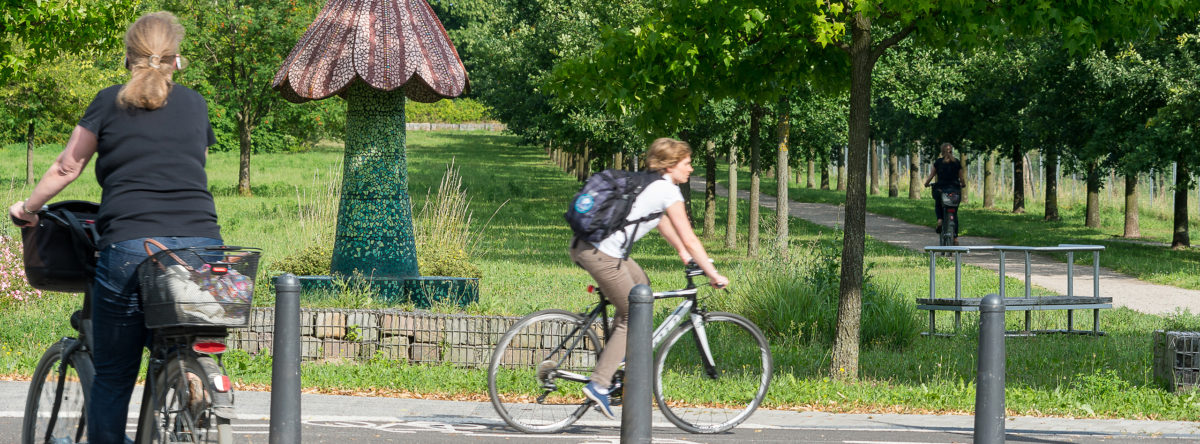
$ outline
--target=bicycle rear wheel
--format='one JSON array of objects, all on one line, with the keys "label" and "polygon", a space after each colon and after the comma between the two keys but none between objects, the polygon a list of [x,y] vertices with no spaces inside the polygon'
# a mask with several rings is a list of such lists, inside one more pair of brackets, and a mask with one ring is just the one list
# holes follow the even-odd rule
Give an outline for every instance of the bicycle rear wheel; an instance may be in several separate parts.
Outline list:
[{"label": "bicycle rear wheel", "polygon": [[198,362],[185,356],[167,361],[154,384],[153,402],[143,409],[139,434],[144,444],[175,443],[181,442],[196,443],[229,444],[233,442],[231,425],[229,419],[215,415],[211,406],[212,397],[206,382],[206,374]]},{"label": "bicycle rear wheel", "polygon": [[[73,443],[86,440],[86,393],[94,374],[90,360],[78,358],[72,349],[76,340],[72,338],[59,341],[48,348],[41,358],[34,372],[25,407],[22,434],[22,444]],[[68,356],[63,356],[64,351],[73,351]]]},{"label": "bicycle rear wheel", "polygon": [[490,399],[497,412],[506,423],[525,433],[552,433],[564,429],[586,413],[591,404],[582,394],[582,388],[586,381],[586,375],[595,365],[600,343],[594,328],[583,326],[585,317],[561,310],[544,310],[526,316],[513,325],[499,340],[489,366],[488,383]]},{"label": "bicycle rear wheel", "polygon": [[704,315],[703,329],[714,366],[706,365],[700,339],[692,322],[685,322],[671,332],[659,350],[655,363],[654,396],[664,416],[678,427],[692,433],[718,433],[736,426],[749,417],[765,397],[772,374],[772,359],[769,346],[763,334],[753,323],[738,315],[721,312],[711,312]]}]

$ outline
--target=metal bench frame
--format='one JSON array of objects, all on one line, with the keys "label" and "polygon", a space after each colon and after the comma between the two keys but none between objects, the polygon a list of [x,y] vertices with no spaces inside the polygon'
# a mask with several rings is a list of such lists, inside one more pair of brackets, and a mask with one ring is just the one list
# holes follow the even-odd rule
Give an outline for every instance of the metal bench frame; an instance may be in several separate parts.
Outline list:
[{"label": "metal bench frame", "polygon": [[[1052,247],[1002,246],[928,246],[924,248],[930,257],[929,298],[917,298],[917,309],[929,310],[929,331],[922,334],[936,335],[936,311],[955,311],[955,334],[959,331],[961,324],[961,312],[978,311],[981,298],[962,298],[961,255],[976,252],[997,252],[999,257],[999,295],[1004,298],[1006,311],[1025,311],[1025,330],[1009,334],[1062,333],[1104,335],[1099,329],[1099,313],[1101,309],[1112,308],[1112,297],[1099,297],[1099,252],[1106,248],[1098,245],[1061,244]],[[1067,294],[1063,296],[1031,296],[1031,255],[1037,252],[1065,252],[1067,256]],[[1093,258],[1093,292],[1091,296],[1075,296],[1074,291],[1074,253],[1091,251]],[[1008,252],[1024,253],[1024,278],[1025,288],[1024,297],[1006,297],[1006,256]],[[953,298],[938,298],[936,294],[936,262],[938,254],[952,254],[955,262],[955,289]],[[1066,330],[1031,330],[1031,312],[1037,310],[1065,310],[1068,316]],[[1093,309],[1093,330],[1077,330],[1073,329],[1074,313],[1078,309]]]}]

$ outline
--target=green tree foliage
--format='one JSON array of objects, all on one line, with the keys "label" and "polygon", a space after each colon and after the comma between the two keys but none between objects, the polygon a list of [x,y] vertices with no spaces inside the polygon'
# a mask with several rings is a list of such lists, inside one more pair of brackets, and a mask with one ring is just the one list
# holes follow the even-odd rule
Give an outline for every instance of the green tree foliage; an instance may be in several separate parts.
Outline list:
[{"label": "green tree foliage", "polygon": [[120,39],[123,34],[124,26],[132,17],[134,0],[115,0],[82,2],[67,0],[2,0],[3,11],[0,15],[0,83],[7,83],[11,78],[34,70],[39,63],[49,60],[62,59],[64,55],[120,46]]},{"label": "green tree foliage", "polygon": [[315,2],[301,2],[294,0],[163,0],[159,6],[178,15],[188,32],[181,50],[192,63],[182,74],[181,82],[193,82],[197,90],[209,100],[220,149],[228,149],[232,144],[229,136],[234,136],[240,153],[238,190],[241,195],[250,195],[250,157],[255,150],[272,151],[336,133],[337,114],[342,104],[313,103],[296,106],[281,106],[284,102],[280,95],[270,89],[276,71],[321,6]]}]

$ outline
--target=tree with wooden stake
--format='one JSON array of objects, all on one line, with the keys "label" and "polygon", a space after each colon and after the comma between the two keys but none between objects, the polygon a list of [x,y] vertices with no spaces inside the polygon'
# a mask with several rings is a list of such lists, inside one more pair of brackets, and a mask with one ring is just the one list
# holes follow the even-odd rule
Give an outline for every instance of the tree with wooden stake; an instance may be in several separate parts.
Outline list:
[{"label": "tree with wooden stake", "polygon": [[320,12],[274,77],[273,88],[295,103],[341,95],[347,102],[344,174],[330,274],[336,277],[364,276],[384,299],[412,299],[420,305],[431,303],[430,286],[437,287],[439,281],[419,278],[408,183],[405,138],[405,98],[425,103],[459,96],[468,90],[468,77],[455,49],[435,13],[424,0],[331,0]]}]

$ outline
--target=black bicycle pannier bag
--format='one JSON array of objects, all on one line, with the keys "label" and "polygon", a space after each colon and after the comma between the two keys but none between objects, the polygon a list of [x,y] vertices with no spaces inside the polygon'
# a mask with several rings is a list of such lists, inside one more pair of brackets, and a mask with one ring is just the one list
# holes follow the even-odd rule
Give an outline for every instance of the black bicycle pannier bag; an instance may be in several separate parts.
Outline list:
[{"label": "black bicycle pannier bag", "polygon": [[26,277],[31,286],[39,290],[66,292],[84,292],[91,281],[96,263],[98,234],[95,225],[99,210],[98,203],[84,201],[62,201],[48,205],[48,209],[40,212],[37,226],[22,228],[23,251]]}]

